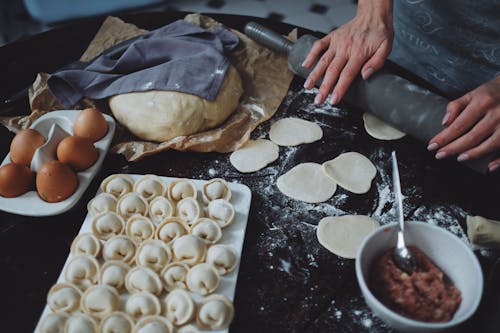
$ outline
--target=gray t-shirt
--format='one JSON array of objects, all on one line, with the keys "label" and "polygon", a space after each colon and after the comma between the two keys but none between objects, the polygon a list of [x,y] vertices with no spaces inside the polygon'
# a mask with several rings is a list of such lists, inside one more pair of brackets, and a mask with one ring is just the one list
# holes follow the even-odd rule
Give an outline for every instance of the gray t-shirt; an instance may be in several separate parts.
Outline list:
[{"label": "gray t-shirt", "polygon": [[394,0],[394,28],[395,34],[393,50],[388,58],[394,62],[424,79],[452,98],[458,97],[500,74],[500,0],[495,0]]}]

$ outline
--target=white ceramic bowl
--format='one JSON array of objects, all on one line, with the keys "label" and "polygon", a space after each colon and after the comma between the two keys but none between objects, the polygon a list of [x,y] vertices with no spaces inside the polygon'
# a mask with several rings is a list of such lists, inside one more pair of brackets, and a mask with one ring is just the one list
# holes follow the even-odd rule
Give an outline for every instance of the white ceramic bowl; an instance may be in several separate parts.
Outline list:
[{"label": "white ceramic bowl", "polygon": [[396,244],[397,224],[391,224],[383,226],[373,231],[362,243],[357,253],[355,266],[356,274],[364,299],[373,312],[387,324],[398,331],[409,332],[438,332],[452,328],[463,322],[473,315],[481,300],[483,288],[483,275],[478,260],[468,245],[456,236],[442,228],[424,222],[408,222],[405,226],[405,239],[408,245],[414,245],[421,249],[431,260],[447,274],[461,293],[462,301],[454,316],[450,321],[442,323],[435,323],[413,320],[398,314],[384,305],[373,295],[368,286],[368,279],[372,263],[385,251]]}]

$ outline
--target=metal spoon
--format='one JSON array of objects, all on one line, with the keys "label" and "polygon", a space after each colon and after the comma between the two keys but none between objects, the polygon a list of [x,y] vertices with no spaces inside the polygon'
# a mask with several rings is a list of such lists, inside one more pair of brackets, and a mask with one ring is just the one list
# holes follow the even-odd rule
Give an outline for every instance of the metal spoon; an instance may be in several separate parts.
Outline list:
[{"label": "metal spoon", "polygon": [[416,263],[414,258],[409,250],[406,246],[404,238],[404,220],[401,189],[398,167],[396,155],[395,151],[392,151],[391,157],[392,157],[393,190],[395,195],[397,211],[397,215],[399,223],[399,228],[397,236],[397,243],[393,253],[393,258],[398,267],[410,275],[416,268]]}]

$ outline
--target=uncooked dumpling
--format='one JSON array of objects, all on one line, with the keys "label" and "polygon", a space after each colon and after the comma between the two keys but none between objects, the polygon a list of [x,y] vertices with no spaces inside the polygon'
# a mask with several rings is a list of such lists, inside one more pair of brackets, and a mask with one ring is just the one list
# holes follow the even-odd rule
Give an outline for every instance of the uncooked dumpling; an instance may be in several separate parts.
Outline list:
[{"label": "uncooked dumpling", "polygon": [[168,320],[177,326],[183,325],[187,323],[192,320],[195,314],[195,306],[193,300],[188,292],[179,288],[168,293],[164,301],[165,315]]},{"label": "uncooked dumpling", "polygon": [[323,163],[323,171],[338,184],[347,190],[357,194],[367,193],[370,188],[372,180],[373,180],[377,172],[376,168],[370,160],[361,154],[354,152],[347,152],[340,155],[334,159]]},{"label": "uncooked dumpling", "polygon": [[64,333],[78,333],[82,332],[91,333],[95,333],[99,332],[99,328],[96,320],[91,316],[87,314],[83,313],[75,313],[67,319],[64,329]]},{"label": "uncooked dumpling", "polygon": [[197,320],[198,325],[204,329],[208,329],[213,330],[226,328],[232,321],[234,314],[234,308],[232,303],[226,296],[219,294],[214,294],[203,298],[199,305],[197,317],[196,322]]},{"label": "uncooked dumpling", "polygon": [[208,203],[213,200],[218,199],[223,199],[229,201],[231,197],[231,191],[228,183],[223,179],[219,178],[215,178],[210,180],[202,186],[202,192],[204,203]]},{"label": "uncooked dumpling", "polygon": [[100,333],[131,333],[134,325],[134,323],[130,316],[123,312],[117,311],[108,315],[101,320],[100,327]]},{"label": "uncooked dumpling", "polygon": [[221,199],[215,199],[210,202],[208,206],[208,214],[210,218],[219,224],[221,228],[224,228],[231,224],[234,220],[235,213],[234,206],[229,202],[225,200]]},{"label": "uncooked dumpling", "polygon": [[173,203],[177,204],[177,202],[183,199],[188,198],[192,198],[197,199],[197,189],[193,181],[186,179],[177,179],[171,181],[168,185],[168,197]]},{"label": "uncooked dumpling", "polygon": [[319,223],[316,232],[319,243],[332,253],[345,258],[354,259],[359,246],[365,237],[371,232],[379,226],[379,223],[375,220],[367,216],[359,215],[345,215],[335,217],[331,216],[323,218]]},{"label": "uncooked dumpling", "polygon": [[71,248],[71,252],[74,254],[83,254],[90,255],[97,258],[99,255],[102,247],[101,243],[97,237],[91,233],[82,233],[75,238],[72,243]]},{"label": "uncooked dumpling", "polygon": [[92,216],[105,212],[110,211],[115,211],[117,202],[117,200],[115,196],[109,193],[101,193],[88,202],[87,208],[89,212]]},{"label": "uncooked dumpling", "polygon": [[321,139],[323,135],[323,132],[320,126],[315,123],[298,118],[283,118],[272,124],[269,133],[270,140],[281,146],[296,146],[301,144],[314,142]]},{"label": "uncooked dumpling", "polygon": [[159,277],[156,272],[149,268],[142,266],[136,266],[127,273],[126,280],[126,289],[131,293],[146,291],[153,294],[159,296],[163,288],[161,281]]},{"label": "uncooked dumpling", "polygon": [[236,69],[230,65],[227,71],[215,101],[210,101],[191,94],[172,91],[156,91],[136,92],[119,95],[110,98],[109,105],[115,118],[135,135],[141,139],[161,142],[176,137],[198,133],[222,124],[237,107],[239,103],[239,99],[243,92],[241,79]]},{"label": "uncooked dumpling", "polygon": [[186,277],[190,267],[183,263],[178,262],[174,262],[169,264],[162,270],[161,275],[162,280],[164,287],[167,291],[171,291],[175,289],[187,289],[186,281]]},{"label": "uncooked dumpling", "polygon": [[65,312],[70,313],[80,308],[81,291],[74,285],[67,283],[58,283],[51,287],[48,294],[47,299],[47,303],[50,308],[53,312]]},{"label": "uncooked dumpling", "polygon": [[258,139],[256,140],[250,140],[244,145],[230,155],[230,163],[239,171],[243,173],[248,173],[257,171],[263,168],[277,159],[279,155],[279,147],[271,141],[263,139]]},{"label": "uncooked dumpling", "polygon": [[38,333],[64,333],[64,327],[66,322],[69,317],[69,315],[63,312],[56,313],[50,313],[43,317],[38,327]]},{"label": "uncooked dumpling", "polygon": [[159,299],[154,295],[148,292],[138,292],[130,295],[126,302],[125,308],[127,313],[131,316],[136,320],[144,316],[153,315],[159,315],[161,311],[161,305]]},{"label": "uncooked dumpling", "polygon": [[171,202],[165,197],[156,197],[150,202],[148,214],[154,224],[158,225],[162,222],[167,218],[173,216],[175,212],[175,209]]},{"label": "uncooked dumpling", "polygon": [[163,242],[159,240],[147,240],[141,244],[137,251],[136,260],[137,265],[148,267],[158,272],[170,262],[171,258],[171,251],[169,247]]},{"label": "uncooked dumpling", "polygon": [[155,238],[161,240],[167,244],[171,243],[171,242],[180,237],[187,234],[189,227],[178,217],[172,217],[168,218],[159,225],[156,232]]},{"label": "uncooked dumpling", "polygon": [[144,216],[140,215],[134,215],[127,220],[126,227],[126,233],[132,240],[138,244],[146,240],[153,238],[156,230],[154,225],[150,219]]},{"label": "uncooked dumpling", "polygon": [[133,190],[140,195],[149,202],[154,198],[158,196],[164,196],[167,190],[167,186],[159,176],[150,174],[142,176],[135,181],[134,185]]},{"label": "uncooked dumpling", "polygon": [[117,213],[121,216],[127,221],[131,216],[135,215],[139,215],[146,216],[148,212],[148,203],[143,197],[138,194],[134,192],[131,192],[124,195],[118,200],[117,205]]},{"label": "uncooked dumpling", "polygon": [[77,286],[82,290],[86,290],[89,286],[97,284],[99,276],[99,264],[97,260],[93,257],[88,255],[75,255],[69,262],[64,272],[64,276],[66,281]]},{"label": "uncooked dumpling", "polygon": [[232,271],[236,266],[238,262],[238,257],[236,251],[231,246],[222,244],[217,244],[210,247],[207,252],[206,262],[214,266],[220,275],[224,275]]},{"label": "uncooked dumpling", "polygon": [[103,257],[105,261],[112,260],[119,260],[129,264],[134,260],[136,251],[136,245],[129,236],[118,235],[120,236],[115,236],[106,241],[104,245],[103,252]]},{"label": "uncooked dumpling", "polygon": [[102,240],[106,240],[114,236],[119,235],[123,233],[125,229],[125,221],[121,216],[114,212],[109,211],[98,214],[94,216],[92,220],[91,227],[93,234],[97,237]]},{"label": "uncooked dumpling", "polygon": [[216,269],[210,264],[205,263],[201,263],[192,267],[188,272],[186,279],[187,285],[189,290],[196,293],[200,295],[207,295],[215,291],[219,285],[220,281],[220,277]]},{"label": "uncooked dumpling", "polygon": [[369,135],[377,139],[384,140],[394,140],[399,139],[405,136],[406,134],[391,126],[370,113],[365,112],[363,116],[364,125],[365,129]]},{"label": "uncooked dumpling", "polygon": [[130,270],[130,266],[122,261],[118,260],[111,260],[106,262],[105,262],[101,268],[100,273],[99,283],[103,285],[107,285],[111,286],[120,291],[120,290],[124,289],[126,276],[129,270]]},{"label": "uncooked dumpling", "polygon": [[133,181],[131,177],[127,175],[123,174],[113,174],[104,179],[101,185],[101,189],[103,192],[111,194],[117,198],[119,198],[127,193],[131,192],[133,188]]},{"label": "uncooked dumpling", "polygon": [[140,319],[136,324],[133,331],[135,333],[175,333],[172,325],[167,319],[162,316],[147,316]]},{"label": "uncooked dumpling", "polygon": [[101,319],[107,315],[119,309],[120,303],[120,296],[116,289],[110,286],[106,285],[96,285],[98,286],[93,286],[87,289],[82,296],[81,303],[81,307],[84,312],[94,317]]},{"label": "uncooked dumpling", "polygon": [[204,260],[207,250],[207,246],[205,242],[198,237],[190,234],[187,234],[175,239],[172,245],[172,249],[174,260],[179,261],[185,263],[189,265],[194,265]]},{"label": "uncooked dumpling", "polygon": [[335,182],[323,172],[323,169],[321,165],[316,163],[303,163],[296,166],[278,178],[276,183],[279,190],[284,194],[294,199],[310,203],[316,203],[323,202],[331,198],[335,192],[337,186]]},{"label": "uncooked dumpling", "polygon": [[203,210],[201,206],[198,201],[194,198],[189,197],[183,199],[177,203],[176,211],[178,216],[183,221],[189,226],[190,226],[198,219],[203,216]]},{"label": "uncooked dumpling", "polygon": [[200,218],[192,225],[191,230],[191,234],[196,236],[203,240],[208,244],[213,244],[220,240],[222,236],[222,230],[218,223],[211,219],[207,218]]}]

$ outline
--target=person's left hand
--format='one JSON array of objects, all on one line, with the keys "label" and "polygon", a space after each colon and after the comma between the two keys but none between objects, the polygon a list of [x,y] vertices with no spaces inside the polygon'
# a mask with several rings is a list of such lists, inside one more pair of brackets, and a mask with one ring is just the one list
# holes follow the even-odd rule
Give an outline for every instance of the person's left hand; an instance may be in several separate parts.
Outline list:
[{"label": "person's left hand", "polygon": [[[437,160],[458,154],[457,160],[460,162],[481,157],[488,153],[500,150],[500,75],[494,79],[487,82],[459,98],[450,102],[447,106],[446,113],[443,119],[443,125],[447,127],[430,140],[427,149],[431,151],[438,149],[436,156]],[[491,172],[500,168],[500,157],[488,163],[488,167]]]}]

